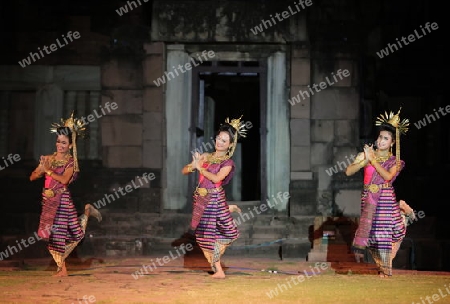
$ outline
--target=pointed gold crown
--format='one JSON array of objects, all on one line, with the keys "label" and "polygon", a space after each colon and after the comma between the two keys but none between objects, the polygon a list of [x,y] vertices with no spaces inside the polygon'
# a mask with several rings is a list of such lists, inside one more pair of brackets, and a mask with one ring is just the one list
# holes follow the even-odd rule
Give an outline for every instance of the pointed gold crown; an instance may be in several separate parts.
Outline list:
[{"label": "pointed gold crown", "polygon": [[239,118],[230,120],[228,117],[225,121],[225,123],[228,124],[233,127],[236,131],[236,135],[234,136],[234,140],[233,144],[228,152],[228,157],[232,157],[232,155],[233,155],[237,145],[237,141],[239,136],[244,137],[246,137],[246,134],[247,130],[245,129],[245,125],[241,120],[241,119],[243,115],[242,114]]},{"label": "pointed gold crown", "polygon": [[247,130],[245,129],[245,125],[242,121],[241,123],[241,119],[243,115],[242,114],[239,118],[230,120],[228,117],[224,122],[230,125],[236,130],[237,134],[242,137],[246,137],[246,134]]},{"label": "pointed gold crown", "polygon": [[72,112],[70,117],[64,121],[63,117],[59,123],[52,123],[50,130],[51,133],[57,133],[58,128],[67,127],[70,129],[71,133],[75,133],[78,137],[84,138],[86,135],[86,128],[83,123],[80,119],[74,118],[74,112]]},{"label": "pointed gold crown", "polygon": [[65,127],[69,128],[72,134],[73,155],[74,159],[74,172],[79,172],[79,168],[77,156],[77,148],[76,143],[77,137],[85,138],[87,133],[85,125],[80,119],[74,118],[74,113],[72,110],[71,116],[65,120],[62,117],[60,123],[52,123],[50,130],[51,133],[56,133],[57,135],[58,128],[63,128]]},{"label": "pointed gold crown", "polygon": [[400,116],[401,107],[396,115],[391,111],[389,114],[386,112],[378,117],[375,123],[376,126],[380,126],[384,123],[390,124],[395,128],[396,132],[396,136],[395,140],[396,146],[396,160],[397,170],[400,170],[401,166],[400,151],[400,133],[404,135],[408,130],[409,124],[409,120],[405,119],[401,120],[399,114]]},{"label": "pointed gold crown", "polygon": [[399,130],[404,136],[408,130],[409,125],[409,121],[410,120],[406,119],[401,120],[399,114],[400,116],[401,107],[396,115],[392,111],[388,114],[386,111],[384,114],[380,114],[375,123],[376,126],[379,126],[383,124],[383,123],[387,123],[391,125],[395,128]]}]

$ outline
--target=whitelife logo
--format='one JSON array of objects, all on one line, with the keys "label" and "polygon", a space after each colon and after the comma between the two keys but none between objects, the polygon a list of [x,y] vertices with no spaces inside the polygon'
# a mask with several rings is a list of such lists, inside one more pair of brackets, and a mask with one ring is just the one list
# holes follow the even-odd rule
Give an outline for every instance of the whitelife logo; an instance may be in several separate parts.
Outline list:
[{"label": "whitelife logo", "polygon": [[[39,47],[38,46],[38,50],[39,54],[37,53],[30,52],[30,56],[29,56],[21,61],[18,62],[21,67],[24,68],[32,63],[31,59],[35,62],[45,56],[43,52],[44,50],[47,55],[48,55],[57,50],[59,45],[59,49],[69,44],[68,40],[73,43],[74,39],[78,39],[81,37],[79,32],[77,31],[74,32],[70,31],[66,34],[67,36],[62,35],[65,44],[62,44],[59,39],[58,37],[56,40],[57,44],[54,43],[49,46],[45,45],[43,46],[43,50]],[[41,56],[38,55],[40,54]]]}]

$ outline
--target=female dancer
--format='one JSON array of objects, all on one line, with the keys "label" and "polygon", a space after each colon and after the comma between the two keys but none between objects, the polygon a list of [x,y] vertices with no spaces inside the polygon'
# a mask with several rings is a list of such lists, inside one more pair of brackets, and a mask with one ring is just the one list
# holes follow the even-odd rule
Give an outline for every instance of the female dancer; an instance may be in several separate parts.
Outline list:
[{"label": "female dancer", "polygon": [[[30,180],[33,181],[45,175],[45,185],[43,192],[42,209],[38,231],[38,235],[48,242],[48,249],[57,265],[57,271],[55,276],[68,276],[65,264],[65,260],[83,238],[89,216],[94,216],[101,222],[101,213],[88,203],[85,207],[84,214],[77,218],[77,213],[71,197],[68,187],[77,177],[79,171],[76,153],[76,137],[81,135],[85,130],[79,120],[73,118],[73,113],[72,116],[61,124],[53,124],[52,132],[57,133],[56,146],[56,151],[54,154],[40,157],[40,162],[37,168],[31,173]],[[74,157],[69,153],[73,147]]]},{"label": "female dancer", "polygon": [[[352,175],[364,167],[364,188],[362,192],[360,222],[353,241],[353,247],[357,252],[368,248],[378,267],[380,277],[392,276],[392,261],[395,256],[406,233],[406,228],[400,212],[400,206],[396,199],[393,183],[404,166],[404,161],[400,160],[400,133],[406,134],[409,123],[407,118],[400,122],[399,112],[394,115],[393,113],[382,115],[378,119],[376,125],[380,127],[379,135],[376,141],[376,151],[372,146],[364,145],[364,152],[358,154],[353,164],[347,167],[346,175]],[[392,146],[396,144],[396,156],[392,155]]]},{"label": "female dancer", "polygon": [[240,119],[226,120],[225,124],[221,125],[216,136],[215,147],[215,153],[194,154],[192,162],[183,168],[182,173],[187,175],[196,169],[200,172],[199,183],[194,193],[193,212],[190,230],[195,232],[196,240],[203,253],[210,264],[214,273],[211,277],[222,279],[226,277],[221,265],[220,259],[228,246],[238,238],[239,233],[230,212],[236,211],[240,213],[240,209],[235,205],[228,206],[223,186],[229,183],[234,173],[234,163],[231,157],[233,155],[237,142],[238,136],[245,136],[245,130],[241,124]]}]

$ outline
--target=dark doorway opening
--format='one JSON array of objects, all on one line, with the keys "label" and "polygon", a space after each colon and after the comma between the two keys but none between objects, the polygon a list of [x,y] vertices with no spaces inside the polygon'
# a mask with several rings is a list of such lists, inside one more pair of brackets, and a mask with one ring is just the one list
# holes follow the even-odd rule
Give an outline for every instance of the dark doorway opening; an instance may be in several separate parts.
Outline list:
[{"label": "dark doorway opening", "polygon": [[[258,61],[220,61],[204,62],[199,66],[193,68],[192,77],[192,105],[190,134],[191,132],[191,152],[201,149],[205,152],[213,152],[215,132],[227,117],[231,119],[243,116],[241,120],[252,126],[247,128],[247,137],[240,139],[233,157],[236,167],[236,172],[230,184],[225,187],[228,201],[259,201],[267,195],[266,174],[266,151],[267,85],[267,68],[265,60]],[[198,174],[191,174],[189,178],[189,188],[191,192],[198,182]]]},{"label": "dark doorway opening", "polygon": [[[256,73],[247,73],[244,75],[236,73],[203,73],[198,76],[203,83],[204,97],[214,101],[214,130],[217,130],[220,124],[224,122],[225,118],[235,118],[243,115],[242,120],[248,123],[252,127],[248,129],[247,137],[241,138],[238,142],[241,148],[241,191],[239,200],[260,200],[261,196],[261,177],[260,170],[261,162],[260,153],[261,145],[259,133],[260,119],[260,76]],[[231,196],[229,200],[237,200]],[[229,191],[226,193],[234,193]]]}]

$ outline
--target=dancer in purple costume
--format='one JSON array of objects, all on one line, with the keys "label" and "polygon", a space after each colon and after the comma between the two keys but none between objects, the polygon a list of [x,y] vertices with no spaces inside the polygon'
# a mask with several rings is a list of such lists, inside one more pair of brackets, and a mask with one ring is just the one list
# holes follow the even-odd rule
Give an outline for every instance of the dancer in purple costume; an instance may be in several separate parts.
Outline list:
[{"label": "dancer in purple costume", "polygon": [[194,193],[193,210],[190,231],[195,233],[196,240],[204,255],[210,264],[214,273],[211,277],[222,279],[226,277],[221,265],[220,260],[226,249],[230,245],[238,238],[239,234],[237,227],[231,215],[235,211],[240,212],[240,209],[235,205],[228,205],[226,201],[225,191],[222,187],[230,182],[233,176],[235,167],[233,160],[231,158],[236,147],[238,136],[245,136],[245,129],[239,119],[227,120],[225,124],[221,125],[216,136],[215,147],[215,152],[202,154],[196,153],[193,156],[193,161],[182,169],[182,174],[188,174],[197,170],[200,172],[198,185]]},{"label": "dancer in purple costume", "polygon": [[[68,186],[77,178],[79,170],[77,158],[76,145],[77,136],[82,136],[85,129],[79,120],[75,119],[73,115],[67,120],[62,120],[60,124],[56,123],[52,125],[51,131],[57,135],[56,144],[56,152],[51,155],[41,156],[39,166],[30,174],[30,181],[36,180],[45,175],[44,188],[42,194],[42,208],[38,230],[38,236],[48,242],[48,249],[57,265],[57,271],[55,276],[68,276],[65,261],[78,244],[83,239],[89,216],[94,216],[101,222],[101,214],[92,205],[86,204],[84,213],[77,219],[77,213]],[[69,152],[73,148],[73,156]]]},{"label": "dancer in purple costume", "polygon": [[[375,124],[380,127],[376,142],[377,150],[372,146],[364,145],[364,152],[359,153],[354,162],[346,170],[347,176],[352,175],[364,167],[364,187],[361,198],[361,213],[360,222],[353,241],[353,248],[356,252],[368,249],[378,266],[380,277],[392,276],[392,261],[395,256],[406,233],[406,226],[401,214],[400,205],[396,198],[395,191],[392,185],[404,166],[404,161],[400,160],[400,133],[405,134],[409,123],[407,119],[400,121],[399,112],[381,115]],[[396,155],[392,155],[392,148],[396,144]]]}]

